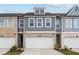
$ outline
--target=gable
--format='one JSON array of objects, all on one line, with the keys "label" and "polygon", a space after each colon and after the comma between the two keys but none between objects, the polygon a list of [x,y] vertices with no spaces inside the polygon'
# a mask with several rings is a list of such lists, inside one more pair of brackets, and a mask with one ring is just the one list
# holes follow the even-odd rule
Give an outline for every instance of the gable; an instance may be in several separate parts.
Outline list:
[{"label": "gable", "polygon": [[68,13],[67,15],[70,16],[79,16],[79,7],[78,6],[74,6]]}]

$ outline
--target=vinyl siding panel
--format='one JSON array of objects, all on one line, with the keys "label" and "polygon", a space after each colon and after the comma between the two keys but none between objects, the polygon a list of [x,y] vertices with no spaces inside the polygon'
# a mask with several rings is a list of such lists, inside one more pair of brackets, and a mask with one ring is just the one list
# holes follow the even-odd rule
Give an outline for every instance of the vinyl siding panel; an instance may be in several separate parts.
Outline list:
[{"label": "vinyl siding panel", "polygon": [[[25,31],[55,31],[55,18],[54,17],[50,19],[52,19],[51,22],[51,26],[53,27],[49,28],[46,28],[45,25],[45,17],[43,17],[43,27],[41,28],[37,28],[36,25],[36,17],[35,20],[35,27],[33,28],[28,27],[28,18],[25,18]],[[42,17],[41,16],[41,18],[42,18]]]},{"label": "vinyl siding panel", "polygon": [[79,32],[79,28],[74,28],[74,20],[72,20],[72,28],[66,28],[66,19],[79,19],[79,17],[67,17],[63,18],[63,23],[62,21],[63,25],[63,32]]}]

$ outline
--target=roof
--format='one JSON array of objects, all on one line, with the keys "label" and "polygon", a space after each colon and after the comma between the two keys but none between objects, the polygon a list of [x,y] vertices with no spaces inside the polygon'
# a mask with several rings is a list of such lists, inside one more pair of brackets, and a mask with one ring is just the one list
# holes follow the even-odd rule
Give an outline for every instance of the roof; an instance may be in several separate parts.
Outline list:
[{"label": "roof", "polygon": [[24,14],[22,13],[0,13],[0,16],[22,16]]},{"label": "roof", "polygon": [[67,15],[64,13],[51,13],[47,12],[44,14],[35,14],[32,12],[24,14],[26,16],[47,16],[58,15]]},{"label": "roof", "polygon": [[[69,9],[64,12],[45,12],[45,14],[40,15],[42,14],[37,14],[35,15],[34,12],[30,12],[26,13],[22,12],[24,13],[20,12],[22,13],[18,12],[8,12],[10,11],[6,12],[2,12],[1,11],[0,16],[24,16],[22,15],[26,16],[49,16],[56,15],[60,15],[67,16],[67,14],[75,7],[70,8],[72,7],[68,8]],[[57,10],[59,10],[61,9],[58,9],[56,6]],[[53,7],[52,5],[51,10]],[[52,9],[51,11],[53,11]],[[48,6],[48,8],[49,8],[49,7]]]}]

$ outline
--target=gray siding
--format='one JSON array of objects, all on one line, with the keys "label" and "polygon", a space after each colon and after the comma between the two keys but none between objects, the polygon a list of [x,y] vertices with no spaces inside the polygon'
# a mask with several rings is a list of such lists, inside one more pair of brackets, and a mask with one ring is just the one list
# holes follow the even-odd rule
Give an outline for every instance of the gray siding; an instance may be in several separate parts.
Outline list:
[{"label": "gray siding", "polygon": [[[25,18],[25,31],[55,31],[55,18],[53,16],[52,21],[52,23],[51,21],[52,27],[50,28],[46,28],[45,25],[45,17],[43,17],[43,27],[41,28],[37,28],[36,25],[36,16],[35,18],[35,27],[33,28],[28,27],[28,18]],[[39,17],[38,16],[38,18],[39,18]],[[41,16],[41,18],[42,18],[42,17]]]},{"label": "gray siding", "polygon": [[19,32],[23,32],[24,31],[23,28],[19,28],[18,30]]},{"label": "gray siding", "polygon": [[79,32],[79,28],[74,28],[74,22],[73,21],[75,20],[72,20],[72,25],[73,23],[72,28],[66,28],[66,19],[68,18],[69,20],[69,18],[73,19],[76,18],[74,19],[79,19],[78,17],[67,17],[67,18],[63,18],[63,23],[62,21],[63,25],[63,32]]}]

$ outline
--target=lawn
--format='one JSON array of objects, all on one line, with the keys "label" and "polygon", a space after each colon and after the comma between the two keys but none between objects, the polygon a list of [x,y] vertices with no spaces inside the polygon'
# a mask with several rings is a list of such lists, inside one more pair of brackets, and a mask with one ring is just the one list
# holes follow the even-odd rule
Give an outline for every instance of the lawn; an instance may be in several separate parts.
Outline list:
[{"label": "lawn", "polygon": [[66,55],[79,55],[79,53],[78,52],[70,51],[72,50],[63,49],[59,49],[56,51],[58,51]]},{"label": "lawn", "polygon": [[5,55],[19,55],[24,51],[20,50],[16,50],[18,51],[10,51],[4,54]]},{"label": "lawn", "polygon": [[3,55],[19,55],[24,51],[22,50],[17,50],[17,48],[15,46],[11,48],[10,51],[9,51]]}]

